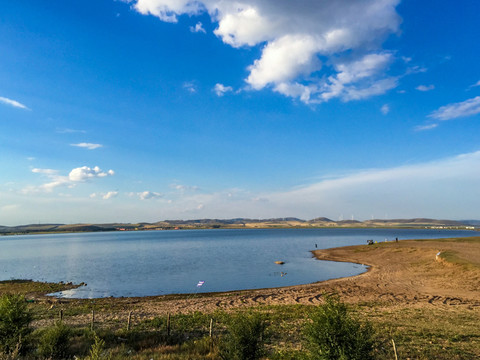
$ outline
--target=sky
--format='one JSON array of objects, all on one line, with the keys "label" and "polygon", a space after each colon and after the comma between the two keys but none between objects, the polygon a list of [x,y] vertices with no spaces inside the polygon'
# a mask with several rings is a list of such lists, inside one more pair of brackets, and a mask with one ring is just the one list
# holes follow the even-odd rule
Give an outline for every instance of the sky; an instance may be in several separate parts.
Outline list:
[{"label": "sky", "polygon": [[51,223],[153,222],[167,219],[313,217],[360,220],[426,217],[441,219],[479,219],[480,181],[480,3],[476,0],[453,1],[443,0],[238,0],[88,0],[0,1],[0,225]]}]

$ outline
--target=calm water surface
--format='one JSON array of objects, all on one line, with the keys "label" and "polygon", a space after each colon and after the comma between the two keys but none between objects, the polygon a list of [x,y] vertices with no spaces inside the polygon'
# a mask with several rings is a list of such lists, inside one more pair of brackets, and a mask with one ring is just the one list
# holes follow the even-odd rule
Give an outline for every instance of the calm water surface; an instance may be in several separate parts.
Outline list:
[{"label": "calm water surface", "polygon": [[[303,284],[329,279],[355,275],[366,271],[365,265],[320,261],[313,258],[310,250],[350,245],[365,244],[367,239],[382,241],[396,239],[408,239],[475,236],[473,231],[372,229],[288,229],[246,230],[199,230],[120,232],[16,236],[0,237],[0,280],[27,279],[57,282],[61,281],[86,282],[87,286],[55,294],[60,297],[85,298],[158,295],[180,293],[210,292],[275,287]],[[196,288],[199,280],[206,281],[202,287]],[[275,265],[276,260],[284,261],[285,265]]]}]

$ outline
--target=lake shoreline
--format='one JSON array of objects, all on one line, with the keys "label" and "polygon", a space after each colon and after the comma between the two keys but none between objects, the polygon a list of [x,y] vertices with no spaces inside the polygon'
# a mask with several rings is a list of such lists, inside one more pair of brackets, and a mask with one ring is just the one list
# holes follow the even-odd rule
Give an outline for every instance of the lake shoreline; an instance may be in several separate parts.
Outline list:
[{"label": "lake shoreline", "polygon": [[[277,305],[312,305],[321,304],[325,295],[336,293],[345,303],[356,304],[374,303],[380,306],[426,308],[437,306],[444,308],[463,308],[480,313],[480,290],[477,285],[480,274],[480,237],[470,238],[422,240],[406,240],[397,242],[388,242],[369,245],[351,246],[313,251],[318,260],[346,261],[369,265],[368,271],[356,276],[328,280],[306,285],[298,285],[285,287],[210,293],[114,298],[84,299],[56,299],[44,295],[35,297],[37,302],[50,304],[54,308],[66,308],[82,304],[102,308],[109,308],[108,312],[103,313],[99,310],[95,317],[107,322],[123,317],[126,310],[133,311],[138,321],[168,314],[201,312],[212,313],[218,310],[233,311],[242,308]],[[439,250],[446,254],[457,254],[453,259],[435,259]],[[83,323],[88,321],[88,314],[78,314],[73,322]]]}]

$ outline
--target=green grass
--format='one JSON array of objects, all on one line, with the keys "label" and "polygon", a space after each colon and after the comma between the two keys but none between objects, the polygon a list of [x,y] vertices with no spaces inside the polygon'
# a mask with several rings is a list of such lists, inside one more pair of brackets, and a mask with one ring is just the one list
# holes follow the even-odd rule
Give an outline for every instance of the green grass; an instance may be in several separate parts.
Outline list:
[{"label": "green grass", "polygon": [[480,263],[473,263],[459,256],[457,252],[449,250],[445,250],[447,251],[442,251],[439,257],[446,262],[455,265],[460,266],[465,269],[468,270],[473,269],[480,268]]},{"label": "green grass", "polygon": [[24,295],[28,294],[37,295],[41,295],[60,291],[70,289],[75,286],[58,283],[53,283],[39,282],[31,280],[6,280],[4,281],[0,281],[0,294],[20,294]]}]

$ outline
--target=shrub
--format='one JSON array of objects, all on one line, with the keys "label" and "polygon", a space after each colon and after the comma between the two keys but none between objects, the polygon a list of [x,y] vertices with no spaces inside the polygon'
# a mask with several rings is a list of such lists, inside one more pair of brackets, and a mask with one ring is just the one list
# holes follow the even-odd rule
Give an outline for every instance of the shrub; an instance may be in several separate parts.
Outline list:
[{"label": "shrub", "polygon": [[266,323],[262,316],[258,314],[238,315],[233,318],[230,323],[227,330],[228,331],[220,343],[220,357],[225,360],[255,360],[260,358],[264,353],[264,340],[266,328]]},{"label": "shrub", "polygon": [[0,352],[9,353],[20,347],[23,343],[25,338],[31,331],[29,326],[32,319],[32,315],[28,309],[24,296],[18,295],[5,294],[0,299]]},{"label": "shrub", "polygon": [[55,326],[45,329],[42,333],[40,338],[38,350],[40,355],[45,358],[56,359],[64,359],[68,357],[70,339],[72,332],[70,328],[61,322],[57,322]]},{"label": "shrub", "polygon": [[360,360],[371,359],[374,345],[374,334],[373,329],[369,323],[362,324],[355,318],[349,314],[347,306],[334,296],[330,296],[326,298],[326,303],[320,306],[311,314],[309,322],[305,325],[304,332],[306,339],[306,345],[311,359],[332,360],[342,359],[343,360]]},{"label": "shrub", "polygon": [[94,342],[91,347],[89,354],[89,356],[85,359],[88,360],[98,360],[105,359],[107,360],[111,358],[111,357],[110,353],[106,352],[105,347],[105,341],[102,339],[96,334],[94,336]]}]

